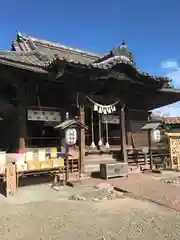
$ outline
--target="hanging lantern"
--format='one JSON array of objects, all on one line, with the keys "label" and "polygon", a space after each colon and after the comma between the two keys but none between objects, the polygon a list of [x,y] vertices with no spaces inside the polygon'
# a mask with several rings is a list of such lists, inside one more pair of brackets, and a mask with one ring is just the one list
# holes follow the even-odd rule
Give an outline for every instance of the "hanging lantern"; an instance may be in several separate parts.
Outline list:
[{"label": "hanging lantern", "polygon": [[98,107],[95,103],[94,106],[94,111],[98,111]]},{"label": "hanging lantern", "polygon": [[161,141],[161,131],[158,129],[154,130],[151,132],[151,137],[152,141],[157,143]]}]

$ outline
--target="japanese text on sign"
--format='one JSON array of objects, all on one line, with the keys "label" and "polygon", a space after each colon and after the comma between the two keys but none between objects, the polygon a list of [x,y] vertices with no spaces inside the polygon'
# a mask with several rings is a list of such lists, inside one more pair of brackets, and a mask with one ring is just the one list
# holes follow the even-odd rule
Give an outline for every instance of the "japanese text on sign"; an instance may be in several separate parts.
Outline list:
[{"label": "japanese text on sign", "polygon": [[67,129],[66,132],[65,136],[66,142],[68,145],[74,145],[76,143],[77,139],[77,133],[76,129]]}]

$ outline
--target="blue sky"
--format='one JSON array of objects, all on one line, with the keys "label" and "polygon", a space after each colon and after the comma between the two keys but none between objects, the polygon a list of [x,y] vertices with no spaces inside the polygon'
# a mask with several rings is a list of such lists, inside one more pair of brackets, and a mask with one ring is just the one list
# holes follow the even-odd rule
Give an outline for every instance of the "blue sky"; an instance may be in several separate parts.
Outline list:
[{"label": "blue sky", "polygon": [[[120,44],[124,38],[127,41],[129,49],[133,52],[137,65],[142,71],[146,71],[154,75],[165,75],[173,77],[173,82],[175,87],[180,88],[180,27],[180,0],[164,0],[160,1],[154,0],[135,0],[113,0],[109,1],[105,0],[93,0],[89,1],[83,0],[53,0],[49,1],[35,0],[28,1],[18,0],[2,0],[0,11],[0,27],[1,31],[0,44],[0,49],[10,49],[11,42],[16,36],[16,30],[32,36],[91,51],[96,52],[104,53]],[[179,104],[175,104],[174,106],[163,110],[165,114],[176,115],[180,115]]]}]

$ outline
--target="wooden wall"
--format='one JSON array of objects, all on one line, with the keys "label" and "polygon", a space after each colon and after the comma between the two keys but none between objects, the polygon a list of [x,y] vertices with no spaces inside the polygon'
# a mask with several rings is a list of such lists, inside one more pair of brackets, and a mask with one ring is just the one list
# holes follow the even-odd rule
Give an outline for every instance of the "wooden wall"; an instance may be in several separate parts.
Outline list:
[{"label": "wooden wall", "polygon": [[146,146],[148,143],[148,139],[147,132],[142,132],[141,129],[148,120],[148,111],[143,111],[127,110],[126,113],[126,123],[127,139],[127,143],[128,145],[132,145],[133,147],[137,147]]}]

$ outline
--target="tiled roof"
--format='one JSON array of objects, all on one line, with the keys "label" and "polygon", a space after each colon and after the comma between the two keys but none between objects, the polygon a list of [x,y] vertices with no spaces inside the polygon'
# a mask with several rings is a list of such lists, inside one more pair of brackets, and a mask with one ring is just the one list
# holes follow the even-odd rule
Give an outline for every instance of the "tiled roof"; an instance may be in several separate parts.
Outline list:
[{"label": "tiled roof", "polygon": [[13,64],[18,67],[26,68],[30,70],[34,70],[45,71],[44,66],[49,60],[46,58],[47,59],[43,59],[43,56],[39,55],[36,51],[24,52],[6,51],[0,51],[0,62],[9,65],[13,65]]},{"label": "tiled roof", "polygon": [[141,80],[142,78],[145,80],[153,79],[159,84],[158,82],[162,83],[167,82],[167,86],[169,82],[168,78],[151,76],[147,73],[142,72],[136,67],[133,56],[128,50],[126,45],[124,41],[120,47],[114,49],[104,56],[73,48],[43,40],[31,37],[27,37],[21,36],[21,39],[13,40],[13,50],[15,51],[0,52],[0,62],[6,64],[13,64],[20,67],[40,71],[48,72],[48,69],[55,65],[57,61],[64,62],[68,64],[77,65],[88,68],[95,68],[107,70],[123,64],[129,67],[127,71],[132,73],[133,76]]},{"label": "tiled roof", "polygon": [[[55,56],[55,57],[45,64],[45,68],[48,69],[54,66],[58,62],[66,63],[74,66],[78,66],[79,65],[88,69],[93,69],[91,68],[104,70],[113,69],[114,67],[118,67],[118,65],[123,65],[128,67],[128,73],[133,72],[133,77],[135,77],[141,81],[142,79],[146,81],[149,84],[156,82],[158,85],[170,88],[169,79],[165,77],[160,77],[152,76],[146,73],[142,72],[138,69],[136,67],[127,57],[121,56],[114,56],[102,61],[103,62],[96,62],[86,63],[79,61],[71,59],[67,59],[63,57]],[[153,82],[149,82],[149,80],[154,80]]]},{"label": "tiled roof", "polygon": [[105,61],[96,63],[96,62],[85,63],[84,61],[77,60],[72,58],[70,59],[69,59],[65,57],[61,57],[57,55],[56,55],[44,66],[47,67],[47,68],[53,66],[56,62],[57,61],[61,61],[76,65],[77,64],[91,68],[108,69],[109,69],[117,65],[118,64],[127,64],[132,65],[132,63],[126,59],[120,56],[116,56],[109,59]]},{"label": "tiled roof", "polygon": [[123,65],[128,65],[134,72],[134,73],[140,80],[143,76],[146,80],[150,79],[154,79],[157,82],[161,82],[168,81],[168,79],[164,78],[146,75],[143,73],[137,70],[136,66],[129,60],[126,57],[122,56],[115,56],[111,57],[108,59],[101,62],[89,62],[91,63],[85,62],[82,58],[81,60],[76,58],[75,59],[73,55],[66,57],[62,57],[56,54],[52,57],[43,53],[38,52],[37,48],[36,50],[22,51],[0,51],[0,63],[3,63],[9,65],[14,65],[21,68],[34,71],[47,73],[49,68],[53,67],[56,63],[58,61],[64,63],[70,64],[74,66],[79,66],[91,69],[94,68],[101,69],[105,70],[113,68],[115,66],[125,64]]},{"label": "tiled roof", "polygon": [[43,64],[42,60],[39,59],[37,55],[37,53],[32,51],[33,52],[22,53],[24,52],[16,53],[18,52],[9,51],[5,52],[1,51],[0,54],[0,58],[2,58],[6,60],[10,60],[16,62],[24,63],[26,64],[33,65],[42,66]]},{"label": "tiled roof", "polygon": [[92,53],[78,49],[69,47],[59,44],[31,37],[23,37],[21,41],[13,41],[12,46],[13,44],[13,49],[14,49],[18,52],[25,52],[35,50],[41,53],[46,55],[49,59],[52,58],[57,54],[60,58],[64,58],[70,61],[78,61],[83,63],[86,64],[90,63],[96,60],[101,57],[101,55]]},{"label": "tiled roof", "polygon": [[180,117],[162,117],[161,120],[164,120],[162,121],[166,124],[180,124]]}]

